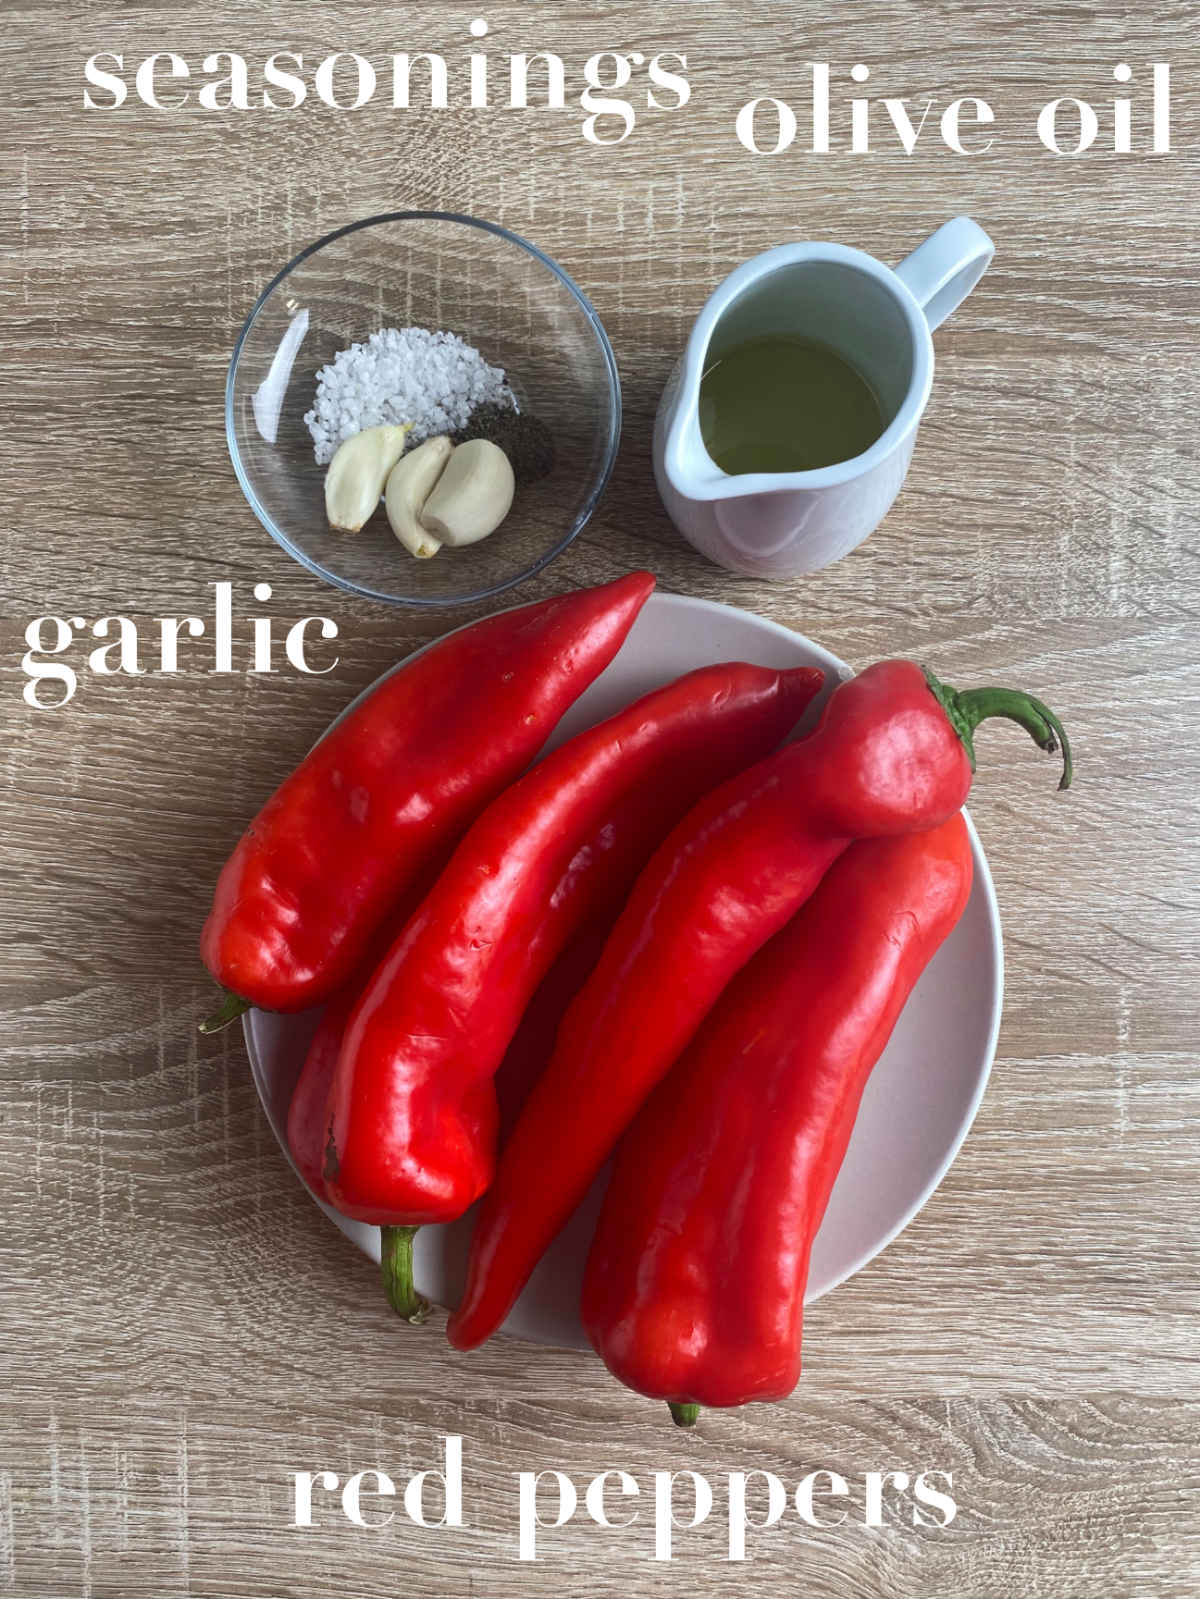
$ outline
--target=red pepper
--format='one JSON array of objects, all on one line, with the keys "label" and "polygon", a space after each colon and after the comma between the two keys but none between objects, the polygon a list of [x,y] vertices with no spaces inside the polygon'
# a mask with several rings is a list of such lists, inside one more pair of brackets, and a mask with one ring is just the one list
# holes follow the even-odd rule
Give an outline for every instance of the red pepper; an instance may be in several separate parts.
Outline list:
[{"label": "red pepper", "polygon": [[323,1174],[329,1093],[346,1024],[366,978],[377,967],[433,885],[450,856],[445,852],[429,862],[404,894],[382,928],[373,937],[356,980],[344,985],[325,1007],[291,1095],[286,1129],[289,1150],[295,1165],[309,1188],[321,1199],[328,1200]]},{"label": "red pepper", "polygon": [[341,1212],[384,1227],[385,1280],[397,1309],[408,1315],[410,1302],[394,1286],[412,1279],[407,1259],[413,1227],[458,1218],[489,1184],[494,1166],[498,1106],[492,1080],[536,987],[575,932],[606,908],[614,914],[646,859],[673,824],[711,784],[761,758],[790,730],[821,685],[821,673],[805,668],[785,672],[735,662],[700,669],[658,690],[557,749],[491,805],[471,830],[364,990],[349,1020],[330,1095],[324,1174],[329,1199]]},{"label": "red pepper", "polygon": [[357,997],[356,989],[349,987],[329,1004],[312,1038],[289,1104],[287,1127],[288,1146],[294,1163],[308,1187],[321,1199],[327,1198],[322,1171],[327,1120],[328,1095],[349,1014]]},{"label": "red pepper", "polygon": [[[506,1138],[539,1074],[549,1059],[563,1014],[596,963],[616,913],[595,918],[575,937],[553,966],[528,1005],[496,1075],[500,1142]],[[309,1188],[321,1199],[328,1199],[323,1173],[329,1095],[348,1017],[359,992],[351,985],[330,1002],[312,1038],[290,1100],[286,1135],[292,1160]]]},{"label": "red pepper", "polygon": [[502,613],[455,632],[393,673],[318,743],[255,818],[221,873],[200,944],[205,964],[231,996],[209,1031],[253,1005],[280,1011],[302,1010],[323,1002],[352,976],[395,903],[431,859],[459,837],[482,808],[529,764],[566,709],[612,660],[654,585],[653,576],[641,571],[609,584]]},{"label": "red pepper", "polygon": [[499,1113],[498,1147],[503,1148],[532,1089],[553,1053],[554,1043],[565,1012],[594,969],[620,908],[619,904],[593,919],[569,944],[545,978],[526,1009],[495,1078]]},{"label": "red pepper", "polygon": [[966,823],[960,813],[930,832],[854,844],[832,867],[805,908],[738,973],[675,1066],[642,1109],[622,1140],[587,1264],[582,1315],[592,1343],[614,1376],[647,1397],[667,1400],[678,1424],[692,1425],[700,1406],[730,1406],[787,1396],[799,1379],[802,1315],[810,1251],[846,1150],[864,1087],[920,974],[958,921],[970,894],[972,859]]},{"label": "red pepper", "polygon": [[448,1335],[456,1347],[474,1347],[499,1327],[542,1253],[577,1205],[641,1104],[677,1058],[730,979],[806,900],[832,862],[854,839],[924,830],[943,822],[964,804],[972,778],[972,730],[986,717],[1000,715],[1019,722],[1044,750],[1064,749],[1063,787],[1070,779],[1069,747],[1055,715],[1029,696],[1002,689],[950,690],[909,661],[877,664],[834,690],[817,731],[731,780],[699,803],[668,838],[642,873],[593,973],[565,1016],[551,1063],[532,1093],[506,1147],[476,1224],[463,1302],[449,1320]]},{"label": "red pepper", "polygon": [[[567,1006],[586,980],[599,955],[616,910],[592,921],[571,943],[542,982],[523,1015],[495,1078],[499,1117],[498,1141],[505,1140],[534,1082],[551,1054],[557,1029]],[[290,1101],[287,1128],[288,1144],[294,1163],[311,1191],[319,1198],[328,1201],[323,1169],[326,1152],[328,1100],[348,1017],[358,993],[351,986],[330,1003],[312,1039]],[[425,1319],[426,1302],[417,1294],[412,1276],[411,1244],[416,1228],[396,1229],[386,1240],[385,1283],[390,1299],[410,1321],[418,1324]]]}]

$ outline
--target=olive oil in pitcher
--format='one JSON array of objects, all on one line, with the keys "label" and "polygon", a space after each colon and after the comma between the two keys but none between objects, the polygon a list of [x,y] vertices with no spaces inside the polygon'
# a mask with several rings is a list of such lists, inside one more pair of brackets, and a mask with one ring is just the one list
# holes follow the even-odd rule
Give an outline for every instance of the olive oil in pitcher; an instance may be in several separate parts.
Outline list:
[{"label": "olive oil in pitcher", "polygon": [[725,474],[786,473],[819,469],[863,454],[881,435],[885,425],[879,402],[869,383],[846,359],[824,344],[797,336],[758,337],[733,347],[716,358],[704,373],[700,386],[699,415],[701,434],[710,457]]}]

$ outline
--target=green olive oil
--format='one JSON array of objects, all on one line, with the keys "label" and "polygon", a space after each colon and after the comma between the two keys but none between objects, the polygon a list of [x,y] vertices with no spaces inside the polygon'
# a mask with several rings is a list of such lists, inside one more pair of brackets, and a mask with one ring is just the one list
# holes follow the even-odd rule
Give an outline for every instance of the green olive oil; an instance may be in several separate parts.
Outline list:
[{"label": "green olive oil", "polygon": [[879,402],[867,380],[843,357],[826,345],[796,336],[756,337],[728,350],[711,364],[701,380],[699,414],[702,438],[713,461],[725,474],[786,473],[818,469],[853,458],[866,450],[880,437],[885,425]]}]

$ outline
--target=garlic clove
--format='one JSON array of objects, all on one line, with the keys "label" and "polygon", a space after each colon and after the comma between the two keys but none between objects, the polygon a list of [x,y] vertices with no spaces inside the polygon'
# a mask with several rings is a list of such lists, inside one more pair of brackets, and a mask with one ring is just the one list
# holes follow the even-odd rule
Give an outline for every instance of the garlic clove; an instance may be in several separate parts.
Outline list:
[{"label": "garlic clove", "polygon": [[515,480],[511,465],[503,450],[489,439],[477,438],[463,443],[455,448],[420,514],[420,525],[450,547],[462,547],[478,541],[492,533],[509,513],[515,490]]},{"label": "garlic clove", "polygon": [[403,453],[411,424],[396,426],[382,425],[365,429],[345,440],[334,454],[326,473],[324,488],[327,520],[338,531],[355,532],[360,530],[378,506],[388,477]]},{"label": "garlic clove", "polygon": [[389,523],[395,536],[415,558],[431,558],[441,547],[441,541],[423,528],[419,522],[420,513],[452,454],[453,447],[449,438],[443,435],[430,438],[400,458],[386,480],[385,505]]}]

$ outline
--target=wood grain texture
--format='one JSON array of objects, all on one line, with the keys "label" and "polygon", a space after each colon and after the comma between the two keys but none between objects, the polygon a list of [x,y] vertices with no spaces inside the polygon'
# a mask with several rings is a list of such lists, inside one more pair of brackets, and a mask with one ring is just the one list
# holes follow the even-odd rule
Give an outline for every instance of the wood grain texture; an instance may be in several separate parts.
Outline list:
[{"label": "wood grain texture", "polygon": [[[686,49],[696,96],[683,113],[645,120],[618,151],[583,144],[574,115],[298,111],[281,117],[83,113],[81,62],[92,51],[210,50],[463,49],[471,10],[420,5],[389,13],[314,3],[286,27],[271,7],[5,7],[0,145],[0,418],[3,425],[0,814],[4,858],[0,1155],[5,1284],[0,1341],[0,1588],[25,1596],[464,1594],[688,1595],[724,1591],[863,1599],[1200,1595],[1196,1166],[1200,1157],[1197,662],[1200,362],[1194,194],[1200,134],[1195,8],[890,1],[810,15],[774,0],[750,8],[712,3],[487,8],[494,49],[557,49],[575,66],[596,49]],[[625,387],[623,454],[601,512],[528,598],[650,564],[666,587],[744,605],[809,633],[857,665],[891,651],[927,658],[951,681],[1013,681],[1042,692],[1068,719],[1078,747],[1079,787],[1061,801],[1015,729],[988,730],[974,812],[997,879],[1009,972],[999,1059],[978,1120],[946,1183],[900,1240],[808,1315],[806,1375],[790,1403],[713,1418],[683,1439],[587,1358],[500,1340],[468,1359],[389,1320],[364,1263],[311,1206],[270,1138],[237,1037],[198,1041],[194,1026],[211,1001],[194,945],[214,875],[239,828],[337,710],[397,657],[469,615],[403,615],[320,588],[269,541],[243,504],[225,454],[221,405],[227,353],[258,290],[293,251],[339,223],[404,204],[492,216],[540,242],[587,288],[614,339]],[[726,575],[681,545],[657,504],[646,452],[660,386],[708,289],[746,255],[788,238],[841,237],[894,262],[956,211],[973,213],[998,241],[996,263],[962,313],[937,334],[939,374],[907,488],[883,528],[852,558],[806,582],[776,587]],[[784,1526],[756,1536],[744,1570],[728,1570],[717,1516],[656,1564],[645,1521],[622,1534],[579,1523],[551,1535],[536,1567],[515,1561],[515,1472],[554,1466],[585,1478],[603,1469],[776,1470],[790,1486],[809,1470],[951,1469],[960,1513],[949,1529]],[[24,626],[38,613],[155,617],[203,610],[216,580],[233,580],[243,615],[255,580],[272,583],[276,618],[323,612],[340,623],[342,664],[329,678],[210,676],[199,661],[175,677],[87,679],[64,711],[36,714],[21,701]],[[989,96],[1004,136],[987,156],[749,157],[732,137],[735,111],[753,93],[796,94],[804,61],[871,62],[878,93]],[[385,1468],[398,1479],[434,1462],[444,1433],[465,1436],[468,1530],[289,1528],[292,1470]],[[1054,160],[1031,137],[1037,106],[1058,93],[1109,94],[1115,61],[1176,67],[1175,155]]]}]

